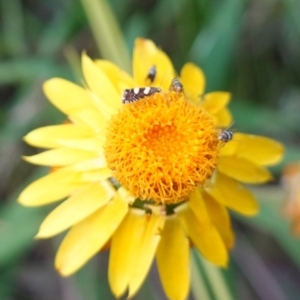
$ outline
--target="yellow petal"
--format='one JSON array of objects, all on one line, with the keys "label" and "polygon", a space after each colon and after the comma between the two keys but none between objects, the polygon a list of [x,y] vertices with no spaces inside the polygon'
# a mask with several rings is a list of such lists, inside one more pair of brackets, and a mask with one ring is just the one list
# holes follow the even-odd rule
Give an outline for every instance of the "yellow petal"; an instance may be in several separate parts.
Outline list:
[{"label": "yellow petal", "polygon": [[75,171],[87,171],[96,170],[104,168],[108,167],[107,166],[106,160],[104,154],[99,152],[99,154],[97,158],[94,158],[89,160],[85,160],[69,167],[71,169]]},{"label": "yellow petal", "polygon": [[206,191],[216,200],[220,203],[242,214],[251,216],[256,214],[259,208],[257,202],[253,196],[250,191],[237,181],[225,175],[220,172],[216,172],[213,176],[210,186],[206,187]]},{"label": "yellow petal", "polygon": [[111,107],[112,106],[108,104],[100,99],[96,94],[91,91],[89,91],[90,94],[94,102],[95,107],[97,108],[98,112],[100,112],[103,117],[102,118],[106,120],[106,121],[111,119],[112,115],[116,114],[117,112],[117,110],[116,109]]},{"label": "yellow petal", "polygon": [[211,114],[216,114],[227,106],[230,100],[231,96],[231,94],[227,92],[223,92],[217,91],[215,92],[211,92],[205,95],[202,102],[201,103],[201,107],[202,107]]},{"label": "yellow petal", "polygon": [[180,76],[180,80],[183,85],[185,94],[187,98],[193,101],[198,102],[200,98],[203,94],[205,89],[205,76],[203,72],[199,67],[192,63],[186,63],[181,70]]},{"label": "yellow petal", "polygon": [[105,60],[96,60],[95,63],[106,75],[114,85],[115,87],[119,92],[121,94],[122,91],[127,88],[132,88],[137,86],[138,85],[131,76],[122,70],[116,65],[109,61]]},{"label": "yellow petal", "polygon": [[25,136],[24,140],[29,144],[36,147],[49,148],[53,148],[61,146],[58,140],[73,139],[79,139],[91,137],[93,135],[93,131],[89,130],[89,128],[82,126],[71,124],[64,124],[62,125],[48,126],[39,128],[32,131]]},{"label": "yellow petal", "polygon": [[223,173],[237,180],[247,183],[257,184],[258,183],[263,183],[269,181],[273,178],[271,173],[265,168],[257,165],[246,159],[232,156],[223,156],[219,158],[219,159],[217,168]]},{"label": "yellow petal", "polygon": [[84,76],[87,83],[92,92],[95,93],[100,100],[114,109],[118,109],[121,105],[121,96],[111,82],[104,72],[99,68],[97,66],[84,52],[82,58],[82,69]]},{"label": "yellow petal", "polygon": [[164,290],[169,299],[178,300],[186,299],[189,289],[190,281],[189,258],[189,242],[183,231],[182,227],[176,216],[166,218],[164,227],[159,245],[157,251],[156,256],[159,273]]},{"label": "yellow petal", "polygon": [[25,189],[20,195],[18,200],[22,205],[29,206],[39,206],[54,202],[62,199],[73,194],[78,190],[87,185],[87,183],[80,183],[78,180],[79,174],[73,171],[68,170],[64,169],[60,169],[45,176],[35,181],[25,188]]},{"label": "yellow petal", "polygon": [[94,108],[93,100],[92,99],[87,91],[81,87],[64,79],[58,78],[54,78],[47,81],[43,84],[43,89],[45,94],[52,104],[56,106],[59,109],[66,114],[68,114],[75,110],[86,108]]},{"label": "yellow petal", "polygon": [[237,148],[239,143],[236,142],[235,137],[236,133],[234,133],[232,141],[230,141],[224,144],[220,149],[220,157],[227,156],[233,156],[237,157],[239,155],[237,154],[241,155],[241,153],[238,153]]},{"label": "yellow petal", "polygon": [[217,127],[226,128],[230,127],[232,125],[233,121],[232,115],[228,108],[224,108],[214,115],[213,116],[213,117],[215,124]]},{"label": "yellow petal", "polygon": [[120,224],[128,211],[128,205],[118,197],[116,197],[106,205],[79,223],[72,227],[64,239],[58,250],[55,261],[55,265],[61,275],[68,276],[74,273],[102,248],[113,234]]},{"label": "yellow petal", "polygon": [[105,142],[105,137],[100,135],[95,136],[90,138],[74,139],[58,140],[61,145],[69,148],[78,149],[90,151],[103,151],[103,146]]},{"label": "yellow petal", "polygon": [[160,232],[163,226],[164,216],[153,214],[145,216],[146,222],[143,235],[140,239],[140,243],[135,261],[130,270],[129,289],[128,298],[131,298],[138,290],[144,281],[153,261],[158,244],[160,240]]},{"label": "yellow petal", "polygon": [[193,212],[199,220],[201,220],[204,222],[208,223],[210,222],[210,218],[208,214],[201,194],[199,190],[200,189],[195,189],[189,196],[189,205]]},{"label": "yellow petal", "polygon": [[272,139],[261,136],[243,134],[241,133],[235,133],[232,141],[227,144],[233,144],[229,147],[235,156],[244,158],[255,163],[256,164],[266,166],[275,164],[279,162],[282,158],[284,150],[282,144]]},{"label": "yellow petal", "polygon": [[128,213],[119,227],[113,236],[111,242],[111,247],[109,261],[109,270],[108,275],[110,286],[114,295],[119,298],[126,290],[128,286],[129,282],[130,271],[132,266],[135,262],[137,250],[140,244],[140,239],[142,238],[144,231],[145,219],[145,215],[143,210],[135,209],[130,209]]},{"label": "yellow petal", "polygon": [[72,165],[81,161],[90,159],[98,156],[98,152],[86,151],[77,149],[65,148],[58,148],[50,150],[28,157],[22,157],[28,162],[34,164],[48,166],[56,166],[56,167]]},{"label": "yellow petal", "polygon": [[94,182],[104,180],[110,178],[108,177],[112,177],[112,170],[108,168],[103,168],[101,169],[92,171],[88,171],[81,173],[80,180],[83,182]]},{"label": "yellow petal", "polygon": [[110,200],[111,200],[115,193],[115,189],[107,181],[103,181],[88,186],[72,196],[61,204],[48,215],[41,225],[38,234],[35,236],[38,238],[47,238],[56,235],[61,232],[84,219],[106,204]]},{"label": "yellow petal", "polygon": [[165,90],[168,90],[172,79],[176,76],[175,75],[172,63],[166,54],[162,50],[158,49],[154,43],[150,40],[139,38],[135,40],[135,45],[133,55],[133,70],[134,78],[139,86],[143,86],[147,85],[147,80],[146,80],[149,70],[153,65],[156,66],[156,70],[157,70],[154,82],[150,85],[154,86],[158,86]]},{"label": "yellow petal", "polygon": [[215,201],[214,198],[204,191],[202,191],[203,198],[205,202],[205,205],[211,219],[211,220],[216,227],[222,238],[227,248],[227,249],[231,249],[233,245],[234,241],[234,235],[231,226],[230,217],[226,208],[222,205]]},{"label": "yellow petal", "polygon": [[225,267],[227,264],[228,258],[228,254],[224,244],[218,232],[212,223],[204,220],[199,220],[195,215],[189,205],[187,203],[176,207],[175,211],[179,218],[187,235],[189,236],[198,249],[203,255],[207,259],[217,265]]},{"label": "yellow petal", "polygon": [[104,134],[106,129],[108,117],[107,119],[106,116],[109,115],[109,111],[107,114],[102,114],[95,109],[82,109],[77,111],[73,111],[69,118],[73,123],[78,124],[79,124],[90,127],[94,132],[98,133],[102,133]]}]

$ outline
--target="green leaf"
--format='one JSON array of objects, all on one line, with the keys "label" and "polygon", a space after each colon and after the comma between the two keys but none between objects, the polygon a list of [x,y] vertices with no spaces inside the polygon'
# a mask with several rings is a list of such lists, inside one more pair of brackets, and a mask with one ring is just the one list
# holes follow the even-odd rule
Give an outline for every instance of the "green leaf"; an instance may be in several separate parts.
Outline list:
[{"label": "green leaf", "polygon": [[65,67],[53,64],[52,60],[40,58],[36,57],[37,58],[31,58],[17,59],[5,61],[0,62],[0,85],[9,84],[13,84],[26,82],[30,82],[35,79],[48,75],[49,76],[59,76],[66,75]]},{"label": "green leaf", "polygon": [[245,9],[247,1],[245,0],[230,0],[226,1],[222,1],[216,5],[216,3],[211,3],[211,10],[208,11],[207,18],[195,39],[190,51],[190,58],[203,68],[207,78],[207,91],[223,88],[227,80],[229,68],[232,64],[232,60],[238,37],[240,30],[240,24],[243,17],[243,13]]},{"label": "green leaf", "polygon": [[[48,209],[47,207],[30,208],[24,207],[17,203],[16,200],[17,196],[13,195],[12,199],[0,210],[0,218],[1,222],[0,231],[0,266],[4,266],[16,260],[26,252],[34,243],[34,237],[42,220],[44,219]],[[46,171],[39,169],[31,179],[38,177]]]},{"label": "green leaf", "polygon": [[22,7],[22,2],[19,0],[12,0],[8,1],[1,1],[2,14],[1,15],[2,19],[3,31],[4,43],[6,47],[7,52],[11,55],[15,56],[24,55],[27,51],[28,46],[26,43],[25,38],[24,21],[24,17]]}]

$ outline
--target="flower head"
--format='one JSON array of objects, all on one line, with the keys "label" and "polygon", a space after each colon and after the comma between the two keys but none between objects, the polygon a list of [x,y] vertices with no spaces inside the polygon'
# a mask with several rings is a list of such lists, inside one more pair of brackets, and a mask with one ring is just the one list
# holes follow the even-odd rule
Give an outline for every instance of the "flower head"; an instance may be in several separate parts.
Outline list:
[{"label": "flower head", "polygon": [[109,122],[107,131],[105,149],[107,163],[109,168],[114,170],[114,176],[130,193],[143,200],[152,200],[158,204],[174,204],[184,200],[199,185],[203,185],[212,174],[216,167],[219,151],[219,142],[216,129],[211,117],[203,108],[186,100],[184,94],[173,92],[161,92],[150,96],[133,105],[124,106],[114,118]]},{"label": "flower head", "polygon": [[[228,258],[227,250],[232,247],[234,240],[228,209],[232,209],[244,215],[252,215],[258,212],[258,205],[251,193],[240,183],[263,183],[273,178],[265,166],[276,163],[281,159],[283,151],[281,144],[267,138],[239,133],[234,133],[224,131],[233,121],[227,106],[231,94],[224,92],[212,92],[204,95],[205,79],[203,72],[192,63],[185,64],[175,81],[175,72],[169,58],[149,40],[137,39],[133,57],[133,78],[108,61],[99,60],[94,62],[83,53],[82,68],[87,88],[82,88],[63,79],[55,78],[44,83],[44,91],[51,102],[67,115],[70,123],[36,129],[24,138],[30,145],[51,149],[36,155],[24,158],[29,162],[57,168],[46,176],[34,182],[23,191],[19,200],[23,205],[32,206],[43,205],[65,199],[60,205],[49,214],[41,225],[37,237],[42,238],[50,237],[69,229],[57,253],[55,266],[64,277],[75,272],[100,250],[110,244],[109,281],[115,295],[120,296],[128,290],[129,297],[135,294],[143,282],[155,256],[161,280],[169,299],[186,299],[189,286],[189,245],[197,247],[204,257],[219,266],[226,266]],[[129,103],[122,104],[121,98],[124,90],[132,94]],[[156,87],[151,93],[148,87]]]}]

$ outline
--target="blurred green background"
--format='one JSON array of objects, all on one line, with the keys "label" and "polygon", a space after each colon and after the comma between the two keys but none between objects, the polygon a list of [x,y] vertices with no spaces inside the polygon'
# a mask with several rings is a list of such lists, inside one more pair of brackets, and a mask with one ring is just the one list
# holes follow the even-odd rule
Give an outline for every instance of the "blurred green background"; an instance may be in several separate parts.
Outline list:
[{"label": "blurred green background", "polygon": [[[48,171],[34,167],[20,160],[22,154],[30,155],[37,152],[22,142],[22,136],[36,127],[60,123],[64,117],[46,101],[41,89],[42,81],[52,77],[63,77],[81,84],[80,55],[84,49],[93,58],[109,58],[130,72],[130,59],[135,37],[149,37],[171,57],[177,70],[187,61],[193,61],[203,68],[207,77],[207,90],[228,90],[234,95],[230,105],[235,119],[233,130],[274,137],[286,145],[286,155],[284,161],[273,169],[275,180],[272,184],[253,189],[261,204],[261,215],[251,219],[232,215],[237,238],[236,245],[231,255],[231,262],[228,270],[219,270],[209,265],[193,251],[192,260],[192,284],[189,299],[201,300],[220,299],[261,299],[265,300],[300,299],[300,240],[290,236],[289,221],[283,218],[280,211],[285,195],[280,183],[280,177],[285,164],[300,159],[300,0],[150,0],[141,1],[133,0],[64,0],[0,0],[0,190],[1,194],[0,211],[0,300],[82,300],[113,299],[107,281],[107,252],[101,253],[75,275],[67,279],[60,277],[53,268],[54,254],[62,237],[50,240],[34,240],[39,224],[52,207],[34,208],[24,208],[16,203],[17,195],[25,185]],[[155,265],[141,290],[133,299],[166,299],[159,282]]]}]

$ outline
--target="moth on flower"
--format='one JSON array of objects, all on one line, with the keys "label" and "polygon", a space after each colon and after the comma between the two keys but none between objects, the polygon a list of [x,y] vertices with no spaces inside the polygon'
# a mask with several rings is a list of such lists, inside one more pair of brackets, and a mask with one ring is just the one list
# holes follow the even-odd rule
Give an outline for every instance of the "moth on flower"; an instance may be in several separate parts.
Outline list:
[{"label": "moth on flower", "polygon": [[154,94],[154,93],[158,93],[162,91],[160,88],[154,87],[134,87],[136,88],[125,89],[123,92],[122,98],[122,102],[123,104],[127,104],[135,102],[140,100],[141,99]]},{"label": "moth on flower", "polygon": [[[264,183],[273,177],[266,167],[277,163],[282,158],[283,148],[281,144],[269,138],[235,132],[231,142],[223,143],[219,136],[220,128],[225,128],[232,124],[232,116],[227,107],[230,99],[230,93],[217,91],[205,94],[205,78],[201,69],[192,63],[185,64],[178,77],[168,56],[150,40],[136,39],[133,57],[133,76],[129,75],[110,62],[102,60],[92,60],[84,53],[82,57],[82,69],[87,88],[81,87],[61,78],[54,78],[44,82],[44,91],[49,100],[68,117],[70,123],[44,127],[34,130],[25,136],[25,141],[34,146],[49,149],[41,153],[25,158],[29,163],[57,168],[56,170],[30,184],[20,195],[19,202],[27,206],[39,206],[64,200],[43,220],[36,238],[48,238],[68,230],[58,250],[54,264],[63,277],[74,273],[103,248],[110,244],[108,276],[111,289],[117,298],[126,293],[129,298],[137,292],[144,281],[154,260],[156,260],[162,285],[169,299],[186,299],[190,286],[189,258],[190,244],[194,245],[206,259],[218,266],[226,267],[228,260],[228,252],[235,242],[228,209],[247,216],[255,215],[258,211],[258,205],[253,195],[242,183]],[[160,70],[145,83],[152,65]],[[178,78],[173,83],[167,78]],[[175,91],[169,88],[176,83]]]}]

